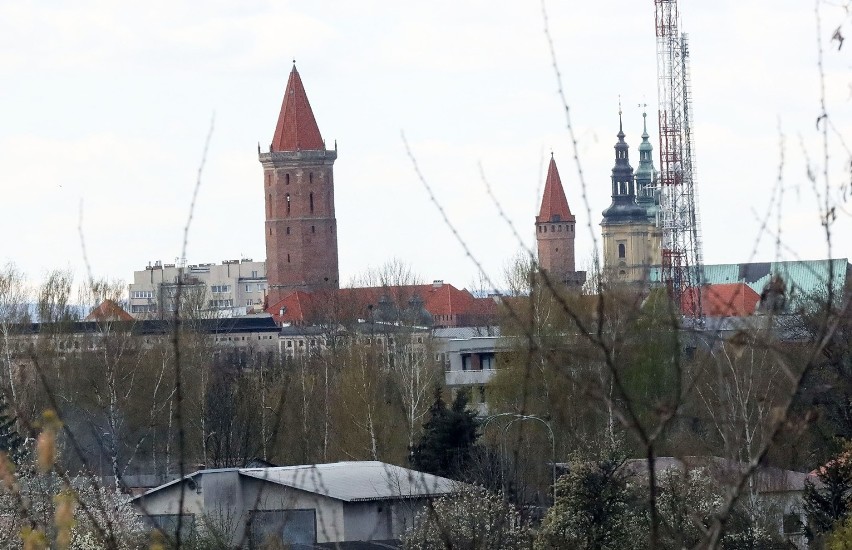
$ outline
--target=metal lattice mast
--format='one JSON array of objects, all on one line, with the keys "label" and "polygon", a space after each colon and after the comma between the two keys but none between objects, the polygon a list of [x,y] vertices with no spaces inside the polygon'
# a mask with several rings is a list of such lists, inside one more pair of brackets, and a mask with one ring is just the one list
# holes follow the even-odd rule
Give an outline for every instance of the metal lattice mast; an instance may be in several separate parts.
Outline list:
[{"label": "metal lattice mast", "polygon": [[691,124],[691,94],[688,65],[689,55],[687,36],[679,31],[677,0],[655,0],[655,16],[657,45],[660,153],[660,221],[662,233],[662,279],[675,303],[687,310],[687,314],[696,319],[702,318],[700,285],[703,281],[700,227],[695,180],[694,153]]}]

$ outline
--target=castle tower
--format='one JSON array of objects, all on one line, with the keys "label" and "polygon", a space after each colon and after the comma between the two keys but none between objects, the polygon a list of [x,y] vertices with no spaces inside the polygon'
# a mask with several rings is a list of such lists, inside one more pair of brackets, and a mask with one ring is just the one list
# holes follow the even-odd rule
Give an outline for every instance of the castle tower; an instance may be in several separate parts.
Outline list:
[{"label": "castle tower", "polygon": [[612,203],[603,213],[603,219],[601,223],[603,236],[603,260],[605,272],[616,281],[627,282],[644,282],[647,278],[649,266],[659,262],[659,242],[654,240],[656,224],[650,221],[647,208],[637,202],[636,185],[633,170],[629,163],[629,147],[624,138],[621,110],[619,108],[619,125],[618,140],[615,146],[615,164],[612,170],[611,182],[612,190]]},{"label": "castle tower", "polygon": [[265,218],[265,233],[267,257],[266,269],[269,288],[268,303],[273,304],[294,290],[312,290],[320,288],[339,288],[339,276],[334,194],[333,165],[337,157],[336,144],[334,150],[327,150],[320,133],[295,63],[289,77],[273,139],[268,152],[258,154],[264,173]]},{"label": "castle tower", "polygon": [[566,283],[576,283],[577,275],[575,268],[575,216],[571,213],[553,155],[550,160],[540,211],[536,219],[536,233],[539,265],[555,282]]}]

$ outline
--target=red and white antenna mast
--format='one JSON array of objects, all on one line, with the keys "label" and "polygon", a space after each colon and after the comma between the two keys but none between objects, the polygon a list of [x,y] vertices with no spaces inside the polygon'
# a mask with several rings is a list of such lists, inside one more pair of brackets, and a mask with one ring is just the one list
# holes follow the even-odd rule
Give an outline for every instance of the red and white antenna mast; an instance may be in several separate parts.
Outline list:
[{"label": "red and white antenna mast", "polygon": [[655,0],[656,23],[660,153],[659,189],[660,193],[660,221],[662,232],[662,255],[661,278],[673,300],[688,316],[700,322],[703,317],[700,288],[703,282],[703,263],[695,172],[694,148],[692,134],[692,111],[689,72],[689,55],[687,35],[680,32],[677,0]]}]

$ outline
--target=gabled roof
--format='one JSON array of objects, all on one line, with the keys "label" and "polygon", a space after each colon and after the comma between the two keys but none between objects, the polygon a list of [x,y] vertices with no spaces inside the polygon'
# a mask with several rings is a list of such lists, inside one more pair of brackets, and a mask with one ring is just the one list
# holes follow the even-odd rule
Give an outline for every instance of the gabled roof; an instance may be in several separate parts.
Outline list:
[{"label": "gabled roof", "polygon": [[256,468],[231,468],[200,470],[152,489],[132,500],[137,501],[182,481],[201,478],[203,488],[203,475],[227,472],[237,472],[242,476],[277,484],[347,502],[435,497],[455,492],[464,484],[445,478],[377,461],[352,461],[325,464]]},{"label": "gabled roof", "polygon": [[563,186],[553,157],[551,157],[544,189],[543,197],[539,214],[536,219],[536,223],[541,223],[555,221],[574,221],[575,219],[569,208]]},{"label": "gabled roof", "polygon": [[460,484],[452,480],[377,461],[354,461],[325,464],[268,468],[240,469],[239,474],[348,502],[395,499],[423,498],[444,495],[456,491]]},{"label": "gabled roof", "polygon": [[114,301],[110,299],[106,299],[96,307],[85,317],[84,321],[135,321],[133,317]]},{"label": "gabled roof", "polygon": [[316,150],[324,150],[325,146],[315,119],[299,74],[294,64],[290,74],[271,146],[272,152],[285,151]]}]

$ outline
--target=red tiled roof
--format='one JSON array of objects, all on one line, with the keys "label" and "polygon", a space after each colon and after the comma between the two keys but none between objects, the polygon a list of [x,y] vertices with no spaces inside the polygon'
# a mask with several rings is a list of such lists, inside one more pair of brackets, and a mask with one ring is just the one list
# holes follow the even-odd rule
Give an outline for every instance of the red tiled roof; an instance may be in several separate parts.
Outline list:
[{"label": "red tiled roof", "polygon": [[86,316],[85,321],[133,321],[134,317],[132,316],[122,308],[114,300],[106,299]]},{"label": "red tiled roof", "polygon": [[271,146],[271,151],[325,150],[324,144],[299,74],[294,64],[289,77],[282,105]]},{"label": "red tiled roof", "polygon": [[266,311],[272,315],[276,323],[280,325],[284,323],[293,324],[299,324],[304,322],[309,315],[306,314],[311,310],[311,306],[313,299],[309,293],[302,291],[294,291],[277,302],[267,307]]},{"label": "red tiled roof", "polygon": [[[754,314],[761,297],[750,287],[744,283],[731,283],[729,284],[715,284],[706,286],[701,289],[701,298],[704,315],[711,317],[748,316]],[[684,313],[691,311],[694,295],[690,288],[684,291],[681,307]]]},{"label": "red tiled roof", "polygon": [[541,205],[540,212],[536,219],[537,223],[556,221],[557,215],[559,221],[574,221],[575,219],[570,210],[558,171],[555,162],[552,156],[549,166]]},{"label": "red tiled roof", "polygon": [[454,317],[469,315],[489,315],[496,314],[496,305],[492,299],[476,299],[468,290],[458,289],[450,284],[442,284],[407,285],[388,287],[370,287],[346,288],[334,291],[320,290],[313,293],[294,291],[266,309],[275,319],[277,323],[299,324],[312,322],[315,315],[323,313],[322,309],[333,309],[336,314],[342,318],[369,318],[371,307],[376,308],[385,296],[399,306],[405,307],[413,296],[419,296],[423,302],[423,306],[435,319],[436,324],[446,325]]}]

